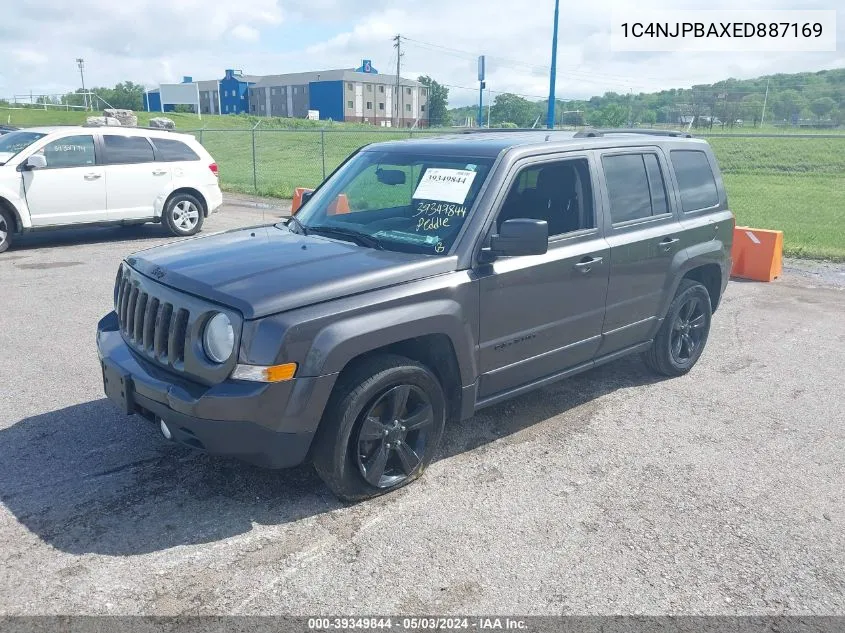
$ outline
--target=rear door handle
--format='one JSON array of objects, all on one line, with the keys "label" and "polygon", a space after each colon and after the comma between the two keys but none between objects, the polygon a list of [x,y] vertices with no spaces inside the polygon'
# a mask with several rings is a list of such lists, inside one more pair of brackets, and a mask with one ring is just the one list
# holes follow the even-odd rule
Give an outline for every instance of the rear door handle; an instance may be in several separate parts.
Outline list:
[{"label": "rear door handle", "polygon": [[679,238],[667,237],[660,241],[659,243],[663,250],[667,251],[671,250],[670,246],[680,241]]},{"label": "rear door handle", "polygon": [[603,261],[603,257],[590,257],[583,259],[574,265],[574,268],[585,274],[591,271],[593,265],[597,265]]},{"label": "rear door handle", "polygon": [[94,180],[98,179],[102,177],[102,174],[98,173],[88,173],[83,176],[87,180]]},{"label": "rear door handle", "polygon": [[157,169],[155,170],[153,170],[152,174],[155,175],[164,175],[168,173],[167,170]]}]

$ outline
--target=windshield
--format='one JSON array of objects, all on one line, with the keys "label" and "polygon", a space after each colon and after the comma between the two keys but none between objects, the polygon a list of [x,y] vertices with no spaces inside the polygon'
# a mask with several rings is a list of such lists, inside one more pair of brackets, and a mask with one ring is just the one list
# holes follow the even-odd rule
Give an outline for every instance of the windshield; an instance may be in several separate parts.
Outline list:
[{"label": "windshield", "polygon": [[46,135],[43,133],[20,131],[15,131],[0,136],[0,164],[6,162],[28,146]]},{"label": "windshield", "polygon": [[[399,251],[444,255],[449,252],[491,168],[493,160],[486,158],[420,155],[408,150],[362,151],[348,162],[303,206],[291,228],[302,226],[305,231],[358,242],[363,245]],[[357,234],[364,239],[354,239]]]}]

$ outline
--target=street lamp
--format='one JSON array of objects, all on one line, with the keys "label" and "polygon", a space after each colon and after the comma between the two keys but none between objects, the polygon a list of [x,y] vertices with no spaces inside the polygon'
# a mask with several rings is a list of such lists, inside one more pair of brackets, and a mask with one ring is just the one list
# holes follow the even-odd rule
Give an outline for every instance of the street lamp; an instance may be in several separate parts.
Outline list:
[{"label": "street lamp", "polygon": [[84,74],[84,58],[77,58],[76,61],[79,69],[81,80],[83,97],[86,111],[89,109],[89,106],[87,94],[85,93]]}]

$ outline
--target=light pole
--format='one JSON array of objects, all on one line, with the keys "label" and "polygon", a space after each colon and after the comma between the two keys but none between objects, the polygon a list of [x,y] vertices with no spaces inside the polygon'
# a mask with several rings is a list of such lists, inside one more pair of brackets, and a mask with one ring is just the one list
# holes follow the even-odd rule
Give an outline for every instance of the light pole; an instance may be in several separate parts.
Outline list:
[{"label": "light pole", "polygon": [[86,111],[88,111],[89,107],[88,98],[85,92],[84,75],[84,58],[77,58],[76,60],[80,73],[82,88],[83,97]]},{"label": "light pole", "polygon": [[547,114],[547,129],[553,129],[555,121],[555,90],[556,68],[558,28],[559,8],[559,0],[555,0],[554,21],[552,47],[552,57],[550,75],[550,81],[548,107]]}]

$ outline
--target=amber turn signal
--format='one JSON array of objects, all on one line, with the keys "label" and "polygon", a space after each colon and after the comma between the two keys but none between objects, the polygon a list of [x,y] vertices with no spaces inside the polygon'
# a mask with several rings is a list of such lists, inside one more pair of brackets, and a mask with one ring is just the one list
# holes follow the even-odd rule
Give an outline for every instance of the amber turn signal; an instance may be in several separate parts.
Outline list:
[{"label": "amber turn signal", "polygon": [[233,379],[262,382],[280,382],[289,380],[294,377],[298,367],[297,363],[288,363],[279,365],[267,366],[243,365],[237,365],[231,375]]}]

